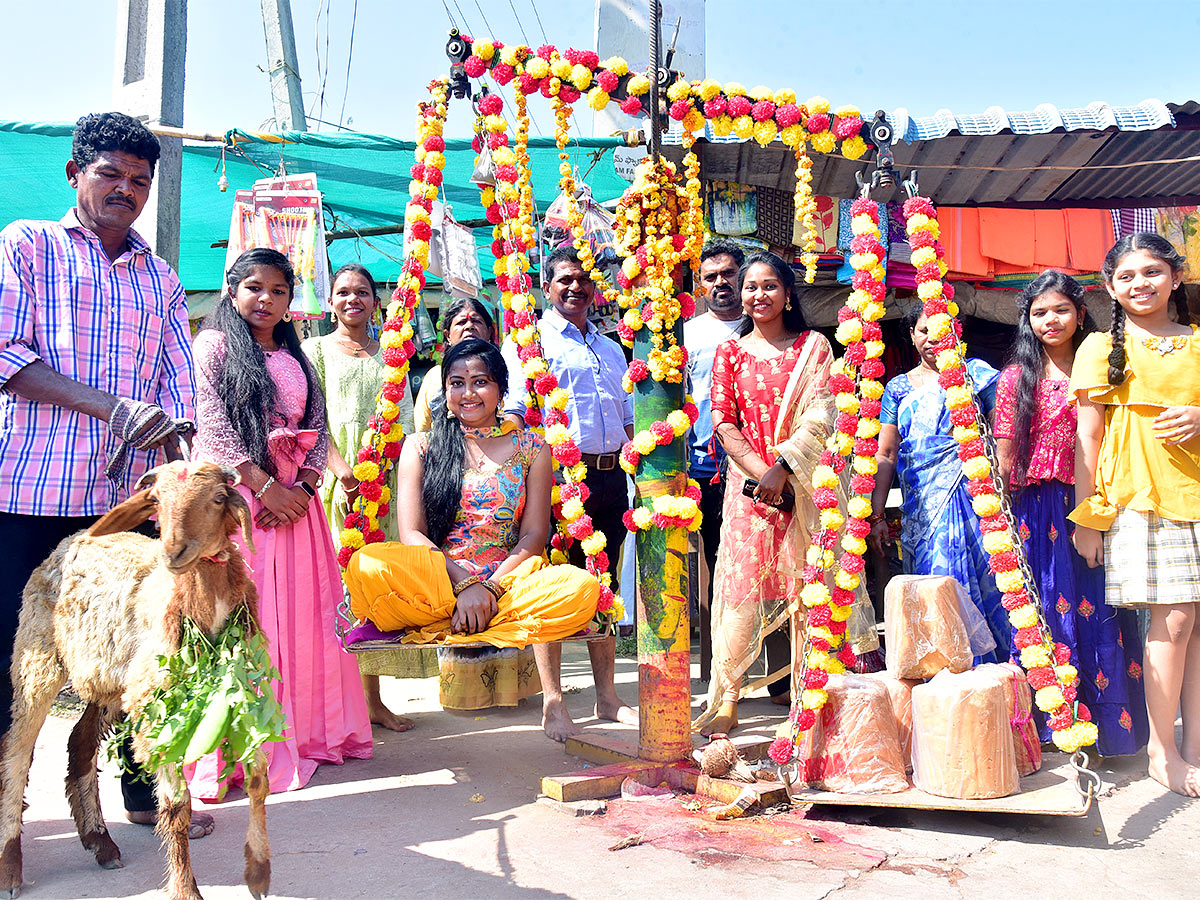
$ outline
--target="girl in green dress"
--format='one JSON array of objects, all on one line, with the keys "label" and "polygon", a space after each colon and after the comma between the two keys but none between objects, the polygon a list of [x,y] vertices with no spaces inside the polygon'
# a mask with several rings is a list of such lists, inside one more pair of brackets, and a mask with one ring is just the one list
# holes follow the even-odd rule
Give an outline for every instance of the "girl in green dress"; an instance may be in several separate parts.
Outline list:
[{"label": "girl in green dress", "polygon": [[[369,419],[375,412],[377,394],[383,382],[383,366],[379,343],[368,330],[379,303],[375,282],[367,269],[357,263],[342,266],[333,277],[331,304],[337,327],[331,334],[306,340],[302,345],[325,395],[330,441],[326,475],[319,492],[337,545],[349,505],[357,495],[358,483],[352,470]],[[401,677],[429,677],[439,673],[435,649],[417,647],[359,653],[359,666],[371,721],[398,732],[412,728],[411,720],[393,713],[382,702],[379,691],[379,674]],[[400,421],[407,435],[413,432],[413,403],[407,391],[400,402]],[[387,540],[397,540],[396,509],[394,502],[387,516],[379,520]]]}]

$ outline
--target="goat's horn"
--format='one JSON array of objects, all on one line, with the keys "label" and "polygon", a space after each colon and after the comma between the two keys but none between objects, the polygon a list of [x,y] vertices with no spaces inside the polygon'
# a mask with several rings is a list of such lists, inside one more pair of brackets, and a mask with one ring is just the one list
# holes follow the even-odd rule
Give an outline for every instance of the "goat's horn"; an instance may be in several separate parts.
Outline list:
[{"label": "goat's horn", "polygon": [[223,465],[220,468],[230,486],[236,486],[241,483],[241,475],[233,466]]},{"label": "goat's horn", "polygon": [[159,465],[148,471],[140,477],[135,486],[135,492],[151,486],[156,482],[158,475],[163,466]]}]

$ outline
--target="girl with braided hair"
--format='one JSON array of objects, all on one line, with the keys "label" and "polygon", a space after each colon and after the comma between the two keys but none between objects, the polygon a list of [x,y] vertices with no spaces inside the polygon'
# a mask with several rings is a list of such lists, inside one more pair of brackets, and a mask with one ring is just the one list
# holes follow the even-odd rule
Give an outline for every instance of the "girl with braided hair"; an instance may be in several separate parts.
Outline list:
[{"label": "girl with braided hair", "polygon": [[[1077,523],[1073,543],[1090,567],[1105,567],[1107,605],[1149,609],[1149,626],[1145,648],[1145,691],[1149,725],[1149,775],[1174,792],[1200,797],[1200,491],[1200,339],[1190,321],[1181,286],[1186,262],[1169,242],[1155,234],[1141,233],[1122,238],[1107,254],[1101,273],[1114,304],[1111,332],[1091,334],[1078,349],[1069,388],[1079,410],[1075,470],[1077,507],[1069,517]],[[1181,709],[1183,725],[1182,746],[1176,746],[1173,722]]]},{"label": "girl with braided hair", "polygon": [[[1146,743],[1148,729],[1142,685],[1142,655],[1135,611],[1110,608],[1104,601],[1103,570],[1089,567],[1071,545],[1068,514],[1074,506],[1074,466],[1077,408],[1069,402],[1068,387],[1078,346],[1096,327],[1084,304],[1084,289],[1075,279],[1058,271],[1047,271],[1033,280],[1019,296],[1020,316],[1009,364],[998,377],[994,427],[1002,480],[1009,485],[1017,527],[1044,606],[1045,617],[1055,639],[1071,648],[1071,662],[1080,672],[1078,693],[1099,729],[1098,750],[1104,756],[1133,754]],[[1043,713],[1033,711],[1042,741],[1050,741],[1051,731]],[[1010,652],[1016,657],[1018,648],[1010,641]]]}]

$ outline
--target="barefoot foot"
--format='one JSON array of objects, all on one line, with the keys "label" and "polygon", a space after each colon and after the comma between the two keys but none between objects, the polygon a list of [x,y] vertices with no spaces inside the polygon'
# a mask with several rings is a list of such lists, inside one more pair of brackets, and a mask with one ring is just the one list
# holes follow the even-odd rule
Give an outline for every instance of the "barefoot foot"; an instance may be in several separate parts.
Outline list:
[{"label": "barefoot foot", "polygon": [[563,743],[572,736],[581,732],[580,727],[574,722],[567,709],[564,701],[560,698],[556,700],[544,700],[542,726],[547,736],[558,742]]},{"label": "barefoot foot", "polygon": [[1150,777],[1173,792],[1190,797],[1200,797],[1200,769],[1189,764],[1179,756],[1163,761],[1151,760],[1149,764],[1149,773]]},{"label": "barefoot foot", "polygon": [[770,701],[773,704],[781,706],[790,706],[791,702],[790,693],[782,693],[784,694],[772,695],[771,694]]},{"label": "barefoot foot", "polygon": [[611,699],[602,701],[598,700],[595,707],[595,714],[598,719],[613,721],[630,725],[635,725],[639,724],[638,711],[624,703],[616,696]]},{"label": "barefoot foot", "polygon": [[378,725],[395,732],[404,732],[414,728],[414,723],[411,719],[396,714],[381,703],[377,705],[368,705],[369,720],[374,725]]},{"label": "barefoot foot", "polygon": [[[212,833],[215,827],[215,821],[212,815],[201,812],[192,812],[188,833],[189,840],[196,840],[204,837]],[[153,826],[157,823],[157,813],[153,811],[141,810],[139,811],[126,811],[126,817],[129,822],[140,825]]]},{"label": "barefoot foot", "polygon": [[703,728],[701,733],[707,736],[714,734],[729,734],[738,726],[738,706],[736,702],[725,701],[720,705],[716,718]]}]

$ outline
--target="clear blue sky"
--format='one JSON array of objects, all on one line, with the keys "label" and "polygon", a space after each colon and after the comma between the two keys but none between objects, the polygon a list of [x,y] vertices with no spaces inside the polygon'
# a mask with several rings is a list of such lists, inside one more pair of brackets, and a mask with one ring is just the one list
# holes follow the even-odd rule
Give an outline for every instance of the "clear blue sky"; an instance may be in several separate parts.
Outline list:
[{"label": "clear blue sky", "polygon": [[[1200,3],[1195,0],[1008,0],[811,2],[807,0],[707,0],[707,76],[794,90],[802,97],[822,93],[835,104],[854,103],[864,110],[906,108],[912,115],[929,115],[945,107],[958,113],[981,112],[993,105],[1020,111],[1044,103],[1073,108],[1099,99],[1120,106],[1152,97],[1175,102],[1200,98],[1196,48],[1200,46]],[[448,21],[442,0],[359,0],[349,79],[346,75],[354,0],[316,0],[292,0],[306,108],[328,121],[351,119],[353,129],[409,137],[413,134],[413,109],[427,81],[447,68],[443,48]],[[8,3],[0,36],[0,71],[6,88],[0,102],[0,120],[64,121],[110,106],[116,3],[110,0]],[[185,127],[194,130],[256,129],[272,115],[258,0],[195,0],[190,4]],[[477,36],[491,33],[507,42],[542,43],[541,31],[530,0],[444,0],[451,13]],[[593,0],[538,0],[538,10],[551,44],[591,48],[593,41]],[[463,135],[471,123],[464,106],[451,116],[451,132]],[[530,109],[544,127],[550,118],[543,101],[534,101]]]}]

